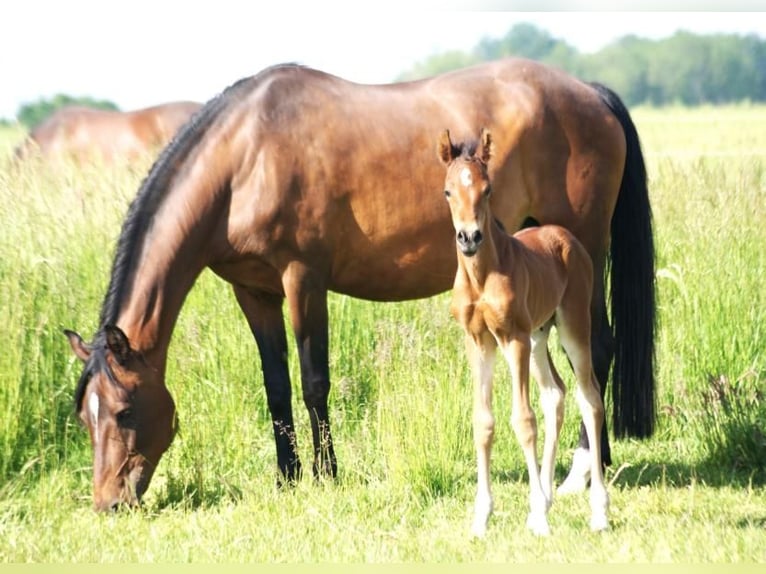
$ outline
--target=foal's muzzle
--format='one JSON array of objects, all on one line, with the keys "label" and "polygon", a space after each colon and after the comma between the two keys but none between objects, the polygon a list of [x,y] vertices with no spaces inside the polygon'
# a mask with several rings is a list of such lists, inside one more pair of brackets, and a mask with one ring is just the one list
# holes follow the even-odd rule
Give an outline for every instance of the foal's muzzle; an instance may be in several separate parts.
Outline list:
[{"label": "foal's muzzle", "polygon": [[467,256],[472,256],[475,254],[483,239],[483,236],[480,230],[477,229],[471,232],[463,230],[458,231],[456,238],[458,246],[462,253]]}]

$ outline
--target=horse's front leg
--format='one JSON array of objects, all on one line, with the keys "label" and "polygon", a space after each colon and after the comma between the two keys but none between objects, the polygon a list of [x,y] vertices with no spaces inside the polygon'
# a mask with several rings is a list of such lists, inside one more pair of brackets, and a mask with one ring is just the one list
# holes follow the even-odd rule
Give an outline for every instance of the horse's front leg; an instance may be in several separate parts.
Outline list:
[{"label": "horse's front leg", "polygon": [[474,382],[473,411],[473,429],[477,466],[477,492],[475,500],[472,532],[474,536],[481,537],[485,535],[489,518],[493,510],[493,502],[491,493],[490,472],[491,451],[494,437],[495,421],[492,410],[492,378],[496,347],[496,343],[489,333],[485,333],[483,337],[476,339],[466,335],[466,348],[471,366]]},{"label": "horse's front leg", "polygon": [[292,264],[284,274],[283,280],[299,355],[303,397],[304,403],[308,411],[311,425],[314,451],[313,473],[315,477],[324,476],[337,477],[337,464],[332,441],[328,411],[328,397],[330,388],[329,369],[329,350],[327,292],[324,282],[314,273],[302,264]]},{"label": "horse's front leg", "polygon": [[535,414],[531,407],[529,394],[530,340],[529,333],[518,332],[503,347],[503,353],[509,365],[513,382],[511,423],[524,455],[527,465],[530,484],[530,493],[529,500],[530,510],[526,524],[535,534],[545,536],[550,533],[547,517],[549,502],[542,486],[537,456],[537,424]]},{"label": "horse's front leg", "polygon": [[248,290],[242,287],[234,286],[234,293],[255,338],[260,354],[268,405],[271,415],[276,446],[278,467],[281,475],[278,480],[280,485],[284,479],[290,484],[300,478],[301,466],[297,450],[291,401],[291,385],[287,361],[287,343],[282,310],[282,298],[275,296]]}]

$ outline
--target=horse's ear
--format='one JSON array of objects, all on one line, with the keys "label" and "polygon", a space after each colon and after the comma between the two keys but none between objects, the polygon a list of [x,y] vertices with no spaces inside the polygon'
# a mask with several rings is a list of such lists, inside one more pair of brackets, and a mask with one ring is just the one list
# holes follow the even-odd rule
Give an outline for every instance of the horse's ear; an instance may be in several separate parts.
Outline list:
[{"label": "horse's ear", "polygon": [[449,130],[445,129],[440,135],[437,146],[437,153],[442,163],[447,164],[454,159],[453,152],[452,154],[453,148],[450,137]]},{"label": "horse's ear", "polygon": [[124,333],[120,328],[114,325],[105,325],[104,330],[106,337],[107,348],[114,354],[120,364],[124,364],[128,358],[131,350],[127,336]]},{"label": "horse's ear", "polygon": [[494,151],[493,143],[490,131],[486,128],[482,128],[480,139],[480,158],[485,164],[488,163],[492,156]]},{"label": "horse's ear", "polygon": [[89,359],[91,352],[91,348],[87,345],[79,334],[73,331],[65,329],[64,332],[68,339],[71,347],[76,356],[85,363]]}]

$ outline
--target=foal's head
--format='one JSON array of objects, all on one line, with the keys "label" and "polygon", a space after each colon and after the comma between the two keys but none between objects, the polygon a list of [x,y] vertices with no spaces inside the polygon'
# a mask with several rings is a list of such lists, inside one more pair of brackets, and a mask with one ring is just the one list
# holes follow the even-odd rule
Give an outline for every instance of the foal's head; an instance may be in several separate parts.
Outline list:
[{"label": "foal's head", "polygon": [[492,141],[490,133],[487,129],[483,129],[479,141],[457,146],[452,143],[448,129],[441,133],[437,148],[440,159],[447,167],[447,172],[444,189],[444,193],[450,207],[458,247],[463,254],[470,257],[476,253],[484,238],[492,218],[489,206],[489,197],[491,193],[487,166],[492,154]]},{"label": "foal's head", "polygon": [[171,443],[176,430],[174,402],[157,372],[144,359],[142,355],[131,348],[125,335],[117,326],[106,326],[96,337],[92,344],[86,344],[76,332],[65,331],[74,352],[85,364],[75,397],[76,407],[80,419],[89,431],[93,448],[93,468],[94,504],[97,510],[112,510],[123,504],[136,506],[146,489],[162,455]]}]

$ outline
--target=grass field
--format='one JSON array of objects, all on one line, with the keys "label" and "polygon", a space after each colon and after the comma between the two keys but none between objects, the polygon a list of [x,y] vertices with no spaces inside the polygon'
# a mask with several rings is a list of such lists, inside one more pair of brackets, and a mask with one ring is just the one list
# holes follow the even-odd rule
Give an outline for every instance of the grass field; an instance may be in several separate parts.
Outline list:
[{"label": "grass field", "polygon": [[[287,492],[275,489],[275,452],[255,345],[227,285],[206,271],[184,305],[171,345],[167,380],[179,409],[181,432],[161,463],[141,510],[101,516],[91,511],[91,467],[87,434],[72,414],[72,393],[81,368],[60,331],[65,327],[93,333],[108,279],[113,247],[126,207],[148,166],[126,170],[99,168],[50,170],[38,164],[14,168],[7,160],[20,133],[10,130],[0,133],[0,468],[0,562],[140,561],[377,562],[765,562],[766,557],[766,308],[766,106],[633,111],[648,163],[657,247],[659,428],[652,440],[613,442],[614,466],[607,470],[611,499],[611,530],[601,534],[589,533],[587,494],[556,499],[549,515],[553,537],[539,540],[525,530],[527,486],[523,460],[509,424],[509,381],[505,365],[498,365],[495,410],[498,420],[492,474],[496,509],[485,541],[468,537],[476,478],[470,420],[470,383],[459,327],[448,315],[448,295],[403,304],[378,304],[331,296],[331,418],[341,473],[335,484],[305,481]],[[575,403],[569,398],[556,479],[567,472],[579,425]],[[297,384],[293,395],[299,445],[304,462],[310,460],[310,431]],[[298,381],[296,356],[291,353],[293,380]],[[566,365],[557,354],[560,370],[568,376]]]}]

